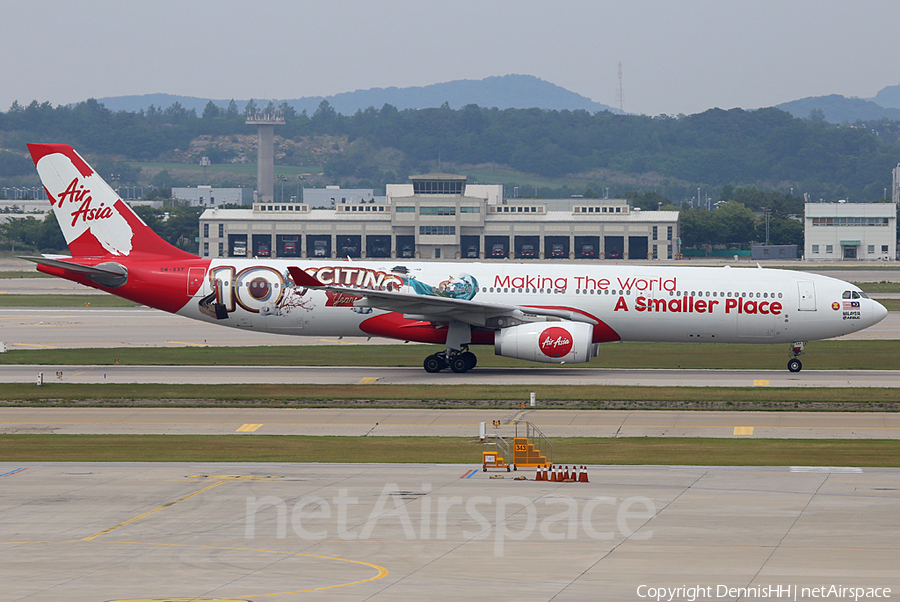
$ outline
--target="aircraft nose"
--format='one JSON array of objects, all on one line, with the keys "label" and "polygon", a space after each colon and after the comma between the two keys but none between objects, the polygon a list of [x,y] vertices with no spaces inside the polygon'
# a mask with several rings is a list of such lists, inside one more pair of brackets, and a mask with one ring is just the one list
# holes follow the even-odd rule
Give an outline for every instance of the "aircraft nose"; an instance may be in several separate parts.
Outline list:
[{"label": "aircraft nose", "polygon": [[878,302],[873,300],[873,324],[877,323],[883,320],[887,315],[888,311],[882,304]]}]

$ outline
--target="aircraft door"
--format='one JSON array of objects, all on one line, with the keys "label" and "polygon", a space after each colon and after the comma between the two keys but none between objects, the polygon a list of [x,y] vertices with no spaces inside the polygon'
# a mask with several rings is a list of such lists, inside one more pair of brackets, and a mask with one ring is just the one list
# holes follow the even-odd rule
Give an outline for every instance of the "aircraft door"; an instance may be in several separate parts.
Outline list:
[{"label": "aircraft door", "polygon": [[797,282],[798,287],[799,311],[816,311],[816,299],[814,282],[812,281],[801,280]]}]

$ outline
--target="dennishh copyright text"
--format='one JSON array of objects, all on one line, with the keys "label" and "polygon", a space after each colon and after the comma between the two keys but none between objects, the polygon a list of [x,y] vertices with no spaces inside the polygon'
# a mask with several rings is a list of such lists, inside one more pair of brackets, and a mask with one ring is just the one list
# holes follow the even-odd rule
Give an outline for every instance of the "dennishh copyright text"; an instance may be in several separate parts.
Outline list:
[{"label": "dennishh copyright text", "polygon": [[692,602],[705,599],[749,599],[762,598],[792,600],[827,599],[860,600],[891,598],[891,588],[833,585],[822,585],[814,587],[804,587],[796,585],[764,585],[744,587],[734,587],[722,584],[706,586],[699,585],[674,587],[657,587],[643,584],[637,587],[636,593],[639,598],[670,602],[679,601]]}]

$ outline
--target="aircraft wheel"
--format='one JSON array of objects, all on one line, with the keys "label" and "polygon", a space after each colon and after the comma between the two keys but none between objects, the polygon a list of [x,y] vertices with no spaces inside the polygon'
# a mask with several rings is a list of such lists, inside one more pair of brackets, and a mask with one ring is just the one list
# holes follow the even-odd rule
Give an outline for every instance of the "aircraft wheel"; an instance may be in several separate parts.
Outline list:
[{"label": "aircraft wheel", "polygon": [[450,361],[450,367],[453,372],[458,373],[463,373],[469,370],[470,364],[464,356],[458,355]]},{"label": "aircraft wheel", "polygon": [[474,368],[477,364],[477,358],[475,354],[471,352],[467,351],[460,355],[460,357],[465,358],[468,364],[468,369]]},{"label": "aircraft wheel", "polygon": [[801,371],[802,367],[802,363],[798,359],[794,358],[788,361],[788,367],[789,371],[793,373],[797,373]]},{"label": "aircraft wheel", "polygon": [[424,361],[423,366],[426,372],[431,373],[438,373],[445,367],[442,359],[435,355],[431,355],[426,357]]}]

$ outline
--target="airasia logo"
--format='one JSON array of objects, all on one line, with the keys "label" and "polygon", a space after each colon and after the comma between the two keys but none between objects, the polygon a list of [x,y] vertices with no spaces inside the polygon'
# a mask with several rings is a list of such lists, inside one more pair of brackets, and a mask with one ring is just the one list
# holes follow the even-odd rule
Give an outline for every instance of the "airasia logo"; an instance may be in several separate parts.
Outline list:
[{"label": "airasia logo", "polygon": [[59,196],[58,202],[60,209],[67,200],[72,203],[80,204],[78,208],[71,213],[72,219],[71,225],[73,228],[80,218],[84,222],[108,218],[113,216],[112,208],[104,205],[101,201],[99,207],[91,207],[92,200],[91,191],[85,188],[83,184],[79,185],[78,178],[74,178],[65,190]]},{"label": "airasia logo", "polygon": [[572,336],[566,329],[559,327],[551,327],[544,330],[539,337],[540,350],[549,357],[553,358],[557,358],[565,356],[569,354],[573,346]]}]

